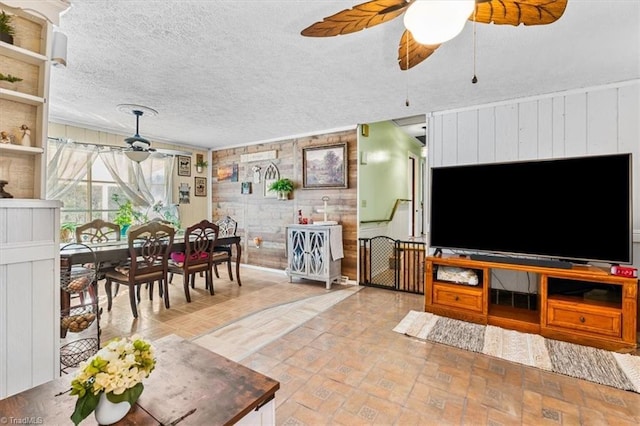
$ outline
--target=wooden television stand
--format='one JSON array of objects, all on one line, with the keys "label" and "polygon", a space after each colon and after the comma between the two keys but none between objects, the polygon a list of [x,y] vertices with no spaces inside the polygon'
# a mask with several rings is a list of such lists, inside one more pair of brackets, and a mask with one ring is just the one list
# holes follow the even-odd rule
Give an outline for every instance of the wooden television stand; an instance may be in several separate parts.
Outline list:
[{"label": "wooden television stand", "polygon": [[[429,256],[426,260],[425,299],[425,311],[439,315],[476,323],[493,325],[528,333],[538,334],[549,338],[616,351],[636,349],[638,279],[611,275],[608,271],[592,266],[575,265],[570,269],[525,265],[514,263],[500,263],[495,261],[473,260],[461,256],[438,257]],[[490,296],[492,269],[526,272],[538,274],[538,301],[536,311],[492,303]],[[474,286],[437,280],[437,268],[442,267],[457,267],[474,271],[478,277],[478,285]]]}]

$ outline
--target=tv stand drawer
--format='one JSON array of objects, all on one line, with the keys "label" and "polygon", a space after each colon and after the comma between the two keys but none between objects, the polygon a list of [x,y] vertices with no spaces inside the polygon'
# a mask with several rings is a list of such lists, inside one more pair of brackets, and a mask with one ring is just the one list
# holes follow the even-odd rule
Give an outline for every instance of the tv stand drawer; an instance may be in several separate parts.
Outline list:
[{"label": "tv stand drawer", "polygon": [[479,312],[483,312],[483,294],[480,288],[470,288],[466,286],[458,285],[444,285],[434,284],[433,289],[433,303],[436,305],[441,305],[449,307],[458,308]]},{"label": "tv stand drawer", "polygon": [[563,328],[569,330],[586,332],[614,337],[622,337],[622,313],[618,310],[602,308],[585,305],[576,306],[576,304],[548,299],[548,308],[547,326]]}]

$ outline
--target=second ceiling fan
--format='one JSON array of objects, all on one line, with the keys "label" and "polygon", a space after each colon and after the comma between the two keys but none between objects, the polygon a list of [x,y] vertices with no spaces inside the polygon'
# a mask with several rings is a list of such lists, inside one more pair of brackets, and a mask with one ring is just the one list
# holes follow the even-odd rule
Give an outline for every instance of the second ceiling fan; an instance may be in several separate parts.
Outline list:
[{"label": "second ceiling fan", "polygon": [[[481,23],[504,25],[545,25],[556,21],[563,15],[568,0],[373,0],[341,11],[309,26],[300,33],[304,36],[315,37],[328,37],[352,33],[384,23],[405,14],[404,22],[406,27],[414,30],[406,29],[400,40],[398,54],[398,62],[400,69],[407,70],[417,65],[426,59],[438,49],[443,42],[454,37],[462,30],[465,22],[469,20]],[[438,38],[431,38],[429,34],[421,34],[440,27],[447,33],[439,38],[440,42],[433,42]]]}]

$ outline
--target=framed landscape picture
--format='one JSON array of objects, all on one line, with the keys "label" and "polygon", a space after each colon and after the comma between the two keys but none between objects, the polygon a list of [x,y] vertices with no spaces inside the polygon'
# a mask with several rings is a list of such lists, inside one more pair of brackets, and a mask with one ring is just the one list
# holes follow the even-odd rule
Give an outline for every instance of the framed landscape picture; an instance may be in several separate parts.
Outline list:
[{"label": "framed landscape picture", "polygon": [[347,150],[346,143],[333,145],[303,148],[303,188],[310,189],[335,188],[347,188]]},{"label": "framed landscape picture", "polygon": [[217,182],[238,182],[238,164],[232,164],[234,165],[218,166],[217,171]]}]

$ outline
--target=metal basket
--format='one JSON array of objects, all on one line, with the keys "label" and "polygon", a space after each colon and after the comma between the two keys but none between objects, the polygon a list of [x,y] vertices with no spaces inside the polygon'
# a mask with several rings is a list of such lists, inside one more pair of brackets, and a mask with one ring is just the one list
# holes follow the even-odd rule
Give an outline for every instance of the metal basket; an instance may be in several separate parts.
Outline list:
[{"label": "metal basket", "polygon": [[87,305],[81,305],[69,308],[61,311],[61,316],[60,325],[62,329],[74,332],[79,332],[86,329],[97,319],[98,315],[94,304],[89,304]]},{"label": "metal basket", "polygon": [[99,349],[99,340],[96,338],[83,338],[63,345],[60,349],[60,363],[66,367],[77,367],[82,362],[94,355]]},{"label": "metal basket", "polygon": [[73,266],[71,270],[67,270],[61,271],[60,285],[63,290],[70,293],[79,293],[85,291],[95,279],[96,273],[95,269],[82,266]]},{"label": "metal basket", "polygon": [[74,265],[69,269],[63,268],[60,272],[60,285],[63,290],[69,293],[80,293],[85,291],[96,279],[96,271],[95,266],[97,262],[95,254],[91,248],[85,244],[75,243],[70,243],[61,248],[61,254],[66,250],[78,249],[90,251],[94,260],[93,263],[82,265]]}]

